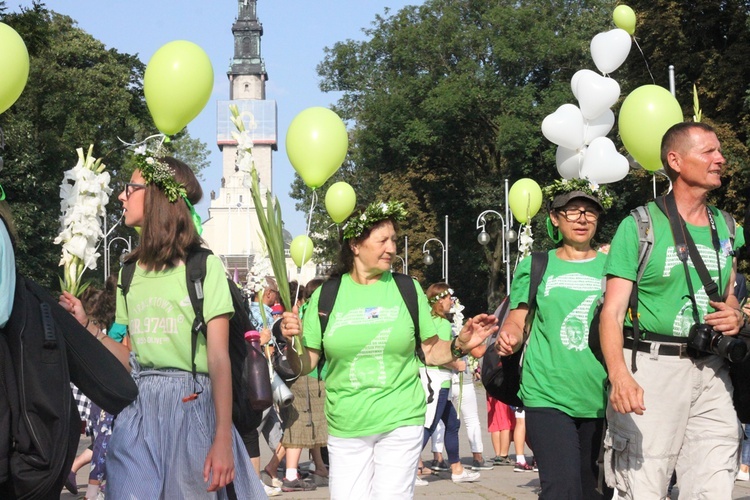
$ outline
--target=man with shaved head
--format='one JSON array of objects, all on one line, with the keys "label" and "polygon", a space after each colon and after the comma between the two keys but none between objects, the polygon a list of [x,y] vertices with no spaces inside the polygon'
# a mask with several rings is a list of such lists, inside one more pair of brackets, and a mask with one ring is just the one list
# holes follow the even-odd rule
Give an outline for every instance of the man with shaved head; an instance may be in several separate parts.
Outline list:
[{"label": "man with shaved head", "polygon": [[[608,483],[617,489],[619,498],[665,498],[671,474],[676,470],[681,498],[730,499],[738,466],[741,429],[732,402],[732,388],[726,359],[720,355],[688,347],[688,336],[696,324],[709,325],[708,330],[728,336],[736,335],[745,322],[733,289],[736,265],[734,250],[744,243],[741,230],[734,239],[732,219],[707,203],[708,192],[721,186],[721,174],[725,162],[717,136],[711,127],[702,123],[680,123],[671,127],[663,136],[661,154],[664,168],[672,183],[672,192],[664,198],[662,208],[651,202],[647,206],[654,243],[642,275],[638,278],[639,250],[643,247],[639,240],[639,228],[635,217],[627,217],[620,225],[612,242],[604,272],[607,276],[606,294],[600,322],[601,343],[610,382],[607,416],[609,427],[605,440],[605,466],[608,470]],[[686,245],[677,245],[666,212],[671,213],[680,243],[691,237],[712,281],[717,284],[720,301],[710,300]],[[637,290],[635,327],[630,297],[635,286]]]}]

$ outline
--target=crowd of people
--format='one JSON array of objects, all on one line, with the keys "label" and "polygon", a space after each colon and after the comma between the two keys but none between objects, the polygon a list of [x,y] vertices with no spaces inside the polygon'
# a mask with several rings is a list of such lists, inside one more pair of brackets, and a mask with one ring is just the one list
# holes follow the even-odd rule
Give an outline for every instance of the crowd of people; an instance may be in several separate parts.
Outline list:
[{"label": "crowd of people", "polygon": [[[734,252],[746,242],[731,217],[706,202],[709,193],[720,186],[724,160],[715,131],[702,123],[678,123],[662,138],[662,159],[672,190],[622,221],[606,253],[593,244],[599,220],[613,201],[605,189],[580,180],[557,182],[547,190],[547,230],[555,247],[518,262],[504,314],[478,314],[466,320],[448,283],[433,283],[425,290],[414,279],[391,272],[399,228],[407,214],[401,202],[376,202],[356,210],[341,227],[340,257],[329,278],[289,284],[297,301],[284,311],[276,278],[266,275],[247,308],[271,367],[280,355],[291,375],[279,367],[288,395],[264,411],[254,412],[238,430],[233,423],[228,321],[235,312],[222,262],[211,254],[206,261],[203,337],[194,335],[195,310],[188,297],[185,266],[189,255],[203,246],[191,207],[203,196],[198,180],[186,164],[168,156],[141,162],[119,196],[126,225],[140,228],[140,245],[124,259],[136,269],[127,286],[116,289],[114,275],[103,290],[90,289],[80,299],[64,292],[59,303],[129,369],[140,390],[136,400],[116,416],[93,406],[88,410],[93,450],[77,459],[64,487],[77,493],[75,470],[92,462],[85,498],[141,498],[260,498],[328,486],[330,498],[412,498],[426,476],[446,471],[454,483],[481,481],[481,472],[504,466],[539,474],[541,499],[667,498],[676,482],[681,498],[731,498],[735,480],[749,480],[750,450],[735,409],[727,359],[747,350],[737,336],[750,326]],[[487,396],[487,429],[481,426],[477,360],[487,348],[507,357],[523,350],[518,407]],[[7,320],[12,307],[15,270],[12,218],[6,202],[0,204],[0,328]],[[466,427],[471,457],[461,462],[459,426]],[[483,433],[489,432],[495,457],[484,459]],[[273,454],[261,469],[260,434]],[[485,341],[497,332],[496,344]]]}]

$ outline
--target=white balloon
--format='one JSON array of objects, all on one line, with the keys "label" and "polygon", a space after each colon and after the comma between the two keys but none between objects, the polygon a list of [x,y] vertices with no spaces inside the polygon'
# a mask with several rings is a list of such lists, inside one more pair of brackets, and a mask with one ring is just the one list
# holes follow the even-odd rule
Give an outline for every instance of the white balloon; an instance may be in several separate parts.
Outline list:
[{"label": "white balloon", "polygon": [[581,112],[583,116],[586,120],[591,120],[600,116],[617,102],[620,95],[620,86],[613,78],[605,77],[592,72],[580,76],[578,80],[577,91],[576,95],[578,99]]},{"label": "white balloon", "polygon": [[569,179],[579,178],[582,164],[585,156],[586,148],[583,148],[579,150],[573,150],[558,146],[556,153],[556,163],[559,174],[565,179],[571,180]]},{"label": "white balloon", "polygon": [[607,32],[597,34],[592,40],[590,46],[592,57],[597,68],[604,74],[608,74],[619,68],[626,59],[629,53],[632,41],[630,36],[625,30],[617,28]]},{"label": "white balloon", "polygon": [[588,146],[595,138],[606,136],[611,130],[615,121],[615,117],[613,112],[611,109],[607,109],[604,113],[592,120],[586,120],[584,123],[584,141]]},{"label": "white balloon", "polygon": [[581,177],[600,184],[610,183],[619,181],[626,177],[629,171],[629,162],[624,156],[618,153],[614,143],[608,138],[604,137],[600,137],[593,140],[587,149],[581,170]]},{"label": "white balloon", "polygon": [[592,75],[600,76],[599,74],[591,70],[587,69],[583,69],[576,72],[571,79],[571,89],[573,94],[577,99],[579,98],[578,93],[578,83],[583,75],[594,74]]},{"label": "white balloon", "polygon": [[572,104],[564,104],[558,108],[555,112],[544,118],[542,125],[542,132],[547,139],[555,144],[566,148],[575,150],[583,146],[583,125],[584,120],[579,108]]}]

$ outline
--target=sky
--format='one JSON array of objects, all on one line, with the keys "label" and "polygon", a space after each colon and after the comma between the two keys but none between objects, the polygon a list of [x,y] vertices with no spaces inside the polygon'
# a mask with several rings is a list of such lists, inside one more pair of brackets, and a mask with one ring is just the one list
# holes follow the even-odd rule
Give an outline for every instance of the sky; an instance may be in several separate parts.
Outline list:
[{"label": "sky", "polygon": [[[393,13],[407,5],[423,4],[423,0],[257,0],[257,15],[265,30],[261,40],[261,53],[267,70],[266,99],[278,101],[278,148],[273,157],[273,192],[279,199],[286,228],[295,236],[305,233],[306,214],[295,211],[295,201],[288,197],[295,173],[286,155],[284,141],[288,126],[298,113],[311,106],[331,106],[339,96],[320,92],[316,67],[324,58],[324,48],[349,39],[361,40],[366,38],[361,29],[370,27],[373,20],[387,8]],[[214,87],[210,100],[202,112],[188,126],[189,134],[209,145],[211,167],[202,173],[204,193],[219,192],[222,156],[216,144],[216,100],[229,100],[229,83],[226,75],[234,52],[231,28],[238,13],[238,0],[49,0],[44,3],[48,9],[70,16],[84,30],[110,48],[115,48],[120,52],[137,55],[145,64],[162,45],[175,40],[187,40],[198,44],[210,57],[214,72]],[[16,12],[19,6],[30,7],[32,0],[6,0],[7,11]],[[210,200],[208,195],[196,208],[205,220]]]}]

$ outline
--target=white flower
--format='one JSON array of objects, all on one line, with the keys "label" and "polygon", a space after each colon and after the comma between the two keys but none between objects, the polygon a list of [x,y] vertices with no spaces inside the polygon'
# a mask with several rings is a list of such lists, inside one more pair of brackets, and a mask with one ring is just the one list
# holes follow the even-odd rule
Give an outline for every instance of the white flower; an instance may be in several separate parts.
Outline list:
[{"label": "white flower", "polygon": [[103,236],[102,225],[103,219],[106,215],[106,205],[112,190],[109,186],[110,174],[103,171],[104,165],[92,156],[93,146],[90,146],[85,157],[82,148],[77,148],[78,160],[75,166],[64,173],[60,189],[61,205],[61,230],[54,242],[62,245],[62,255],[60,263],[65,269],[64,288],[77,296],[80,285],[79,281],[85,269],[96,269],[99,255],[97,251],[98,240]]},{"label": "white flower", "polygon": [[518,246],[519,252],[522,257],[526,257],[531,253],[533,242],[531,226],[527,224],[522,227],[518,240]]}]

